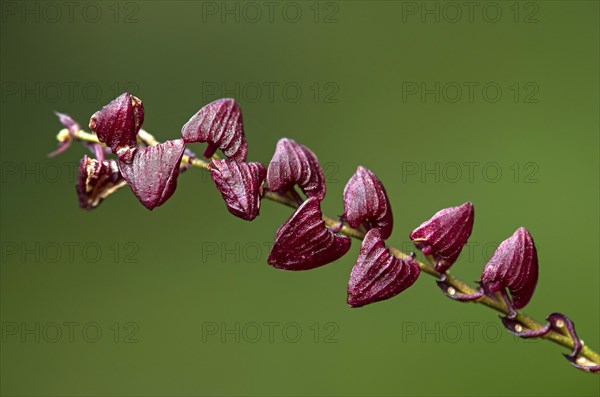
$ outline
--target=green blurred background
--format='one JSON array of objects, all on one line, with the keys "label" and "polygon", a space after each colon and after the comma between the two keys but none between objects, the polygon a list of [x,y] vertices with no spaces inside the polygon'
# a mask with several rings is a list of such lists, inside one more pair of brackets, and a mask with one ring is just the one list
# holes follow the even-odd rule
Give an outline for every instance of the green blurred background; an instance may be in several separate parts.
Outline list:
[{"label": "green blurred background", "polygon": [[278,272],[265,263],[276,228],[291,214],[288,208],[264,201],[261,216],[251,224],[229,215],[211,180],[199,169],[181,175],[177,192],[167,204],[149,213],[126,188],[89,213],[79,209],[74,189],[76,166],[85,150],[77,144],[59,158],[47,159],[60,127],[53,110],[69,113],[87,127],[88,116],[126,89],[143,99],[147,115],[144,127],[163,140],[177,137],[183,123],[205,103],[223,96],[235,96],[242,105],[251,161],[269,161],[278,138],[289,137],[306,144],[321,158],[329,183],[323,211],[334,216],[342,212],[341,191],[359,163],[372,169],[384,183],[395,209],[395,232],[388,243],[410,250],[407,233],[441,208],[472,200],[477,214],[471,243],[451,272],[466,280],[476,280],[495,246],[523,224],[535,236],[540,258],[540,283],[526,311],[542,321],[553,310],[568,313],[588,345],[600,349],[599,290],[599,7],[597,1],[479,2],[471,8],[463,3],[379,1],[215,2],[168,1],[28,2],[3,1],[1,32],[2,261],[1,266],[1,391],[3,395],[404,395],[504,395],[508,396],[599,395],[600,379],[573,369],[560,355],[568,351],[546,342],[516,340],[501,329],[496,314],[477,305],[449,302],[426,274],[410,289],[394,299],[355,310],[345,304],[346,283],[360,245],[356,242],[343,260],[309,272]]}]

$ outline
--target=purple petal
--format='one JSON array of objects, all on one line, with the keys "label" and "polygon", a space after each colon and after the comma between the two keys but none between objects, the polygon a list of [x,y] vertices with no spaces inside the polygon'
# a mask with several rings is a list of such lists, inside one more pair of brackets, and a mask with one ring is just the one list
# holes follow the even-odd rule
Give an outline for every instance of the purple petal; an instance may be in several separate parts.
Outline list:
[{"label": "purple petal", "polygon": [[259,214],[260,202],[262,191],[262,186],[266,176],[266,167],[259,163],[254,162],[246,163],[233,160],[224,159],[222,160],[213,160],[209,165],[211,176],[222,196],[230,213],[245,220],[251,221]]},{"label": "purple petal", "polygon": [[136,136],[144,120],[144,108],[140,99],[127,93],[124,93],[97,112],[90,118],[89,128],[97,134],[99,140],[107,145],[120,160],[127,163],[131,163],[136,146]]},{"label": "purple petal", "polygon": [[353,307],[358,307],[379,301],[385,300],[395,296],[409,287],[416,281],[420,273],[418,264],[410,260],[401,259],[391,254],[385,244],[379,229],[371,229],[366,235],[362,243],[357,261],[352,270],[347,291],[347,303]]},{"label": "purple petal", "polygon": [[84,209],[90,210],[98,206],[104,198],[111,194],[125,183],[119,171],[117,164],[115,160],[101,161],[89,158],[86,154],[80,162],[80,168],[76,188],[79,199],[79,206]]},{"label": "purple petal", "polygon": [[86,142],[86,145],[89,150],[94,154],[95,158],[101,161],[105,160],[105,156],[107,148],[103,147],[103,145],[98,143]]},{"label": "purple petal", "polygon": [[220,99],[208,104],[200,109],[183,127],[181,133],[183,138],[186,143],[198,142],[205,142],[210,143],[203,155],[207,158],[212,157],[217,148],[221,149],[228,158],[242,162],[246,160],[247,152],[247,144],[244,132],[241,109],[234,99],[225,98]]},{"label": "purple petal", "polygon": [[64,127],[68,129],[71,136],[74,137],[79,130],[80,132],[80,127],[78,123],[70,116],[66,114],[55,112],[55,114],[59,119],[59,120],[63,125]]},{"label": "purple petal", "polygon": [[68,149],[73,141],[73,138],[76,137],[77,132],[80,131],[80,127],[78,123],[70,116],[66,114],[55,112],[55,114],[59,119],[61,123],[68,131],[68,135],[63,135],[61,131],[58,136],[59,141],[58,148],[52,152],[48,154],[48,157],[54,157],[62,153]]},{"label": "purple petal", "polygon": [[278,141],[274,155],[269,165],[267,175],[267,182],[270,190],[280,193],[285,193],[292,190],[294,185],[298,185],[307,197],[316,197],[320,202],[325,196],[326,190],[324,174],[314,153],[304,146],[290,139],[284,138]]},{"label": "purple petal", "polygon": [[48,154],[48,157],[52,158],[66,151],[70,146],[73,141],[71,138],[68,138],[58,144],[58,148]]},{"label": "purple petal", "polygon": [[482,276],[482,284],[486,285],[493,291],[498,291],[503,288],[508,288],[511,294],[514,309],[522,309],[530,300],[534,292],[538,278],[538,262],[537,251],[533,240],[529,232],[525,228],[521,227],[509,238],[503,241],[496,250],[493,256],[485,267]]},{"label": "purple petal", "polygon": [[345,219],[351,227],[357,228],[366,221],[370,227],[379,229],[383,239],[389,238],[392,232],[393,226],[393,217],[391,207],[384,187],[375,174],[366,168],[359,166],[356,172],[346,184],[343,195],[344,197]]},{"label": "purple petal", "polygon": [[268,259],[268,263],[279,269],[290,270],[307,270],[322,266],[341,258],[349,249],[351,242],[349,237],[335,234],[327,228],[322,218],[319,199],[313,197],[306,200],[296,211],[278,230],[275,237],[275,242]]},{"label": "purple petal", "polygon": [[441,273],[445,273],[458,258],[472,231],[474,220],[474,209],[471,203],[467,202],[460,206],[447,208],[439,211],[430,219],[419,226],[410,234],[410,238],[415,244],[426,255],[433,255],[436,262],[435,266],[435,270]]},{"label": "purple petal", "polygon": [[138,148],[130,164],[119,161],[118,163],[120,171],[136,196],[144,206],[151,210],[154,208],[163,204],[171,197],[175,190],[180,169],[180,163],[186,146],[181,138],[176,140],[171,140],[155,146],[143,147]]}]

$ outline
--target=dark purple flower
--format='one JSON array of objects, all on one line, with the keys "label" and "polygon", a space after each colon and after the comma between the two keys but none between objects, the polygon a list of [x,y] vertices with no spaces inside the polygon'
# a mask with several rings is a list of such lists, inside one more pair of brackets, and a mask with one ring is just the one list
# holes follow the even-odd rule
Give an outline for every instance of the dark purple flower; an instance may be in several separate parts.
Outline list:
[{"label": "dark purple flower", "polygon": [[266,175],[266,167],[260,163],[252,162],[246,163],[228,159],[218,160],[213,159],[209,165],[211,176],[222,196],[230,213],[245,220],[251,221],[258,215],[259,211],[262,188]]},{"label": "dark purple flower", "polygon": [[290,270],[307,270],[322,266],[341,258],[350,248],[351,242],[349,237],[336,234],[327,228],[323,220],[318,198],[310,197],[296,211],[278,230],[275,237],[275,242],[268,258],[268,263],[279,269]]},{"label": "dark purple flower", "polygon": [[288,138],[283,138],[278,141],[274,155],[269,165],[267,175],[267,182],[270,190],[280,193],[285,193],[293,190],[294,185],[298,185],[307,197],[315,197],[320,201],[325,197],[326,189],[325,180],[323,172],[314,153],[304,146]]},{"label": "dark purple flower", "polygon": [[484,290],[491,292],[504,292],[507,288],[511,294],[512,302],[512,307],[517,310],[523,308],[530,300],[534,292],[538,278],[538,260],[536,248],[533,240],[526,228],[520,226],[511,237],[503,241],[496,250],[494,254],[485,267],[482,276],[481,283]]},{"label": "dark purple flower", "polygon": [[385,300],[395,296],[409,287],[416,281],[420,273],[420,269],[417,263],[409,259],[401,259],[391,254],[385,244],[380,231],[376,229],[371,229],[367,233],[362,243],[357,261],[352,270],[347,291],[347,303],[353,307],[358,307],[379,301]]},{"label": "dark purple flower", "polygon": [[120,160],[127,163],[131,162],[134,153],[136,149],[136,136],[144,120],[144,108],[140,99],[127,93],[124,93],[105,106],[91,117],[89,125],[90,129],[95,132],[101,142],[105,143]]},{"label": "dark purple flower", "polygon": [[76,188],[79,199],[79,207],[90,210],[98,206],[102,201],[106,197],[125,184],[125,180],[122,178],[115,160],[108,160],[102,161],[90,158],[86,154],[80,162],[79,173]]},{"label": "dark purple flower", "polygon": [[472,231],[474,220],[474,208],[469,201],[460,206],[447,208],[439,211],[430,219],[419,226],[410,234],[410,238],[421,251],[426,255],[432,255],[435,260],[435,270],[441,273],[445,273],[458,258]]},{"label": "dark purple flower", "polygon": [[169,199],[175,191],[180,170],[180,163],[186,146],[181,138],[176,140],[170,140],[155,146],[143,147],[139,147],[135,153],[132,162],[128,164],[121,161],[118,162],[119,168],[123,176],[140,202],[146,207],[151,210],[156,207],[161,205]]},{"label": "dark purple flower", "polygon": [[356,172],[351,178],[345,186],[343,195],[344,197],[345,219],[351,227],[356,228],[360,227],[365,221],[370,228],[378,228],[383,239],[389,238],[392,232],[393,226],[393,217],[391,207],[385,190],[382,184],[373,172],[364,167],[359,166]]},{"label": "dark purple flower", "polygon": [[210,103],[200,109],[183,127],[181,133],[183,138],[186,143],[200,142],[207,142],[208,146],[204,153],[205,158],[211,158],[217,149],[221,149],[228,158],[242,162],[246,160],[247,152],[247,144],[244,132],[241,109],[234,99],[224,98]]}]

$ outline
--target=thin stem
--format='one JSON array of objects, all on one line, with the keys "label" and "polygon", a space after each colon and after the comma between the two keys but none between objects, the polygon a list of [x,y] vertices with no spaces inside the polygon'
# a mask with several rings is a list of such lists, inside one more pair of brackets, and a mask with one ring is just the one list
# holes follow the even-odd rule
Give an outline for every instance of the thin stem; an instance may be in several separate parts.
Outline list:
[{"label": "thin stem", "polygon": [[[364,239],[365,233],[360,230],[352,228],[345,224],[339,229],[340,221],[324,215],[323,220],[328,227],[337,227],[340,233],[360,240]],[[511,312],[505,301],[492,298],[485,294],[481,297],[471,302],[484,305],[505,315]],[[478,289],[472,287],[450,274],[446,273],[445,284],[454,288],[456,292],[464,294],[478,294]],[[552,330],[540,337],[563,346],[572,350],[575,346],[574,340],[570,337]],[[294,209],[298,208],[299,204],[294,198],[266,190],[263,197],[272,201],[285,205]],[[517,311],[513,320],[518,322],[527,328],[534,331],[542,329],[546,326],[521,312]],[[600,364],[600,355],[588,346],[584,346],[579,354],[596,364]],[[435,270],[433,266],[413,258],[412,260],[418,264],[422,272],[439,279],[441,274]],[[208,170],[208,162],[195,157],[191,158],[184,154],[182,161],[184,164],[189,162],[194,167]],[[148,146],[154,146],[160,143],[150,134],[141,128],[138,135],[139,139]],[[95,134],[79,131],[75,136],[77,140],[99,143],[98,139]],[[393,255],[401,259],[412,259],[410,255],[403,252],[393,247],[388,247]],[[56,135],[60,142],[61,134]]]}]

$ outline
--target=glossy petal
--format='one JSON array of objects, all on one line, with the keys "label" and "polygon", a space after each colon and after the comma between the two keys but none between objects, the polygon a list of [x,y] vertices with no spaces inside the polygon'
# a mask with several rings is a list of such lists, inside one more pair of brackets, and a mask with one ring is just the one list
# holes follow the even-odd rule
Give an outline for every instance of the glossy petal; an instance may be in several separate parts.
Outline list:
[{"label": "glossy petal", "polygon": [[113,160],[101,161],[84,156],[80,162],[79,173],[76,188],[79,199],[79,206],[84,209],[90,210],[98,206],[102,201],[106,197],[125,184],[125,182],[120,173],[116,161]]},{"label": "glossy petal", "polygon": [[123,162],[130,163],[136,148],[136,136],[144,120],[144,108],[140,99],[127,93],[124,93],[97,112],[90,118],[89,128],[97,134],[99,140],[107,145],[117,156]]},{"label": "glossy petal", "polygon": [[224,160],[213,160],[209,165],[211,176],[222,196],[230,213],[236,216],[249,221],[253,220],[259,213],[261,195],[263,183],[266,177],[266,167],[260,163],[252,162],[248,163],[244,162],[238,162],[234,160],[222,159]]},{"label": "glossy petal", "polygon": [[357,228],[366,221],[370,227],[379,229],[383,239],[389,238],[392,232],[393,226],[393,217],[391,207],[384,187],[375,174],[366,168],[359,166],[356,172],[351,178],[345,186],[343,195],[344,197],[345,219],[352,228]]},{"label": "glossy petal", "polygon": [[118,163],[120,171],[136,196],[144,206],[151,210],[167,201],[175,191],[180,170],[180,163],[185,149],[185,145],[182,139],[178,139],[165,142],[156,146],[142,147],[138,148],[130,164],[119,161]]},{"label": "glossy petal", "polygon": [[435,270],[441,273],[445,273],[458,258],[472,231],[474,219],[474,209],[471,203],[467,202],[460,206],[447,208],[438,212],[430,219],[419,226],[410,234],[410,238],[415,244],[426,255],[433,255],[435,262]]},{"label": "glossy petal", "polygon": [[482,276],[481,283],[493,292],[499,291],[503,288],[507,288],[511,294],[514,309],[521,309],[528,303],[534,292],[538,278],[538,260],[536,248],[533,240],[527,229],[521,227],[509,238],[503,241],[496,250],[494,254],[485,267]]},{"label": "glossy petal", "polygon": [[246,160],[247,152],[247,144],[244,132],[241,109],[234,99],[225,98],[220,99],[208,104],[200,109],[183,127],[181,133],[183,138],[186,143],[198,142],[205,142],[210,143],[203,155],[207,158],[212,157],[217,148],[221,149],[226,156],[231,159],[242,162]]},{"label": "glossy petal", "polygon": [[270,190],[280,193],[285,193],[293,189],[294,185],[298,185],[307,197],[316,197],[320,202],[325,196],[326,190],[324,174],[314,153],[304,146],[290,139],[284,138],[278,141],[274,155],[269,165],[267,175],[267,182]]},{"label": "glossy petal", "polygon": [[358,307],[379,301],[385,300],[395,296],[409,287],[416,281],[420,273],[420,269],[417,263],[408,259],[400,259],[390,253],[378,229],[371,229],[366,235],[362,243],[358,258],[352,270],[347,292],[347,303],[353,307]]},{"label": "glossy petal", "polygon": [[349,250],[351,242],[349,237],[335,234],[327,228],[322,218],[319,199],[313,197],[306,200],[296,211],[279,229],[276,234],[275,241],[267,262],[277,268],[288,270],[309,270],[332,262],[340,258]]}]

